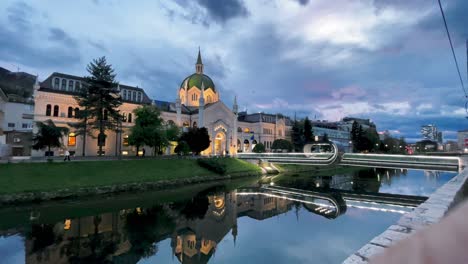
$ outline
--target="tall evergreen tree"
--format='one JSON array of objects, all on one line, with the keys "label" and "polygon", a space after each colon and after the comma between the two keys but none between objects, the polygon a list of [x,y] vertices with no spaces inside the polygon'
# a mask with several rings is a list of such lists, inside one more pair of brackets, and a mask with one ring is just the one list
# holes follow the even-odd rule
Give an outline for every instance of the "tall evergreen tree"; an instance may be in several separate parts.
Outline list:
[{"label": "tall evergreen tree", "polygon": [[312,126],[311,122],[307,116],[304,121],[304,143],[308,143],[313,141],[313,135]]},{"label": "tall evergreen tree", "polygon": [[122,103],[118,88],[118,84],[115,80],[115,74],[112,65],[108,64],[105,57],[101,57],[88,64],[87,70],[90,75],[86,78],[86,83],[83,84],[80,93],[75,97],[81,109],[81,113],[78,117],[80,120],[78,127],[84,138],[94,130],[98,130],[98,139],[99,155],[103,154],[102,149],[105,144],[105,140],[107,136],[105,133],[106,130],[114,130],[118,129],[118,125],[121,121],[121,117],[118,108]]},{"label": "tall evergreen tree", "polygon": [[304,144],[303,135],[303,126],[301,126],[301,122],[295,119],[292,127],[292,131],[291,135],[292,143],[294,147],[294,151],[297,152],[301,152],[303,148]]},{"label": "tall evergreen tree", "polygon": [[355,120],[352,125],[351,134],[351,139],[354,151],[358,150],[357,149],[359,136],[359,126],[357,122]]}]

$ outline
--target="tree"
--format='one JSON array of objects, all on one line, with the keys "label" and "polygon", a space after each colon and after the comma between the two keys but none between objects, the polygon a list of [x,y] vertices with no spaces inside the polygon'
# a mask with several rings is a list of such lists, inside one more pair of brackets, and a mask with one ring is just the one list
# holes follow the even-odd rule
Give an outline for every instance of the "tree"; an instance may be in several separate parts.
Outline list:
[{"label": "tree", "polygon": [[107,63],[105,56],[91,61],[87,66],[87,70],[90,75],[85,78],[87,83],[83,83],[82,89],[75,98],[82,109],[79,116],[81,131],[84,137],[93,130],[99,131],[98,138],[99,155],[103,155],[102,148],[105,144],[106,135],[105,130],[116,130],[117,126],[121,121],[121,117],[118,108],[122,103],[118,88],[118,84],[115,80],[115,75],[111,65]]},{"label": "tree", "polygon": [[304,121],[304,127],[303,131],[304,135],[304,143],[309,143],[313,141],[314,141],[313,134],[312,125],[310,120],[309,120],[307,116]]},{"label": "tree", "polygon": [[155,106],[149,105],[145,105],[145,106],[135,109],[134,112],[136,116],[135,125],[131,128],[129,138],[129,144],[133,145],[137,147],[137,156],[138,152],[140,146],[146,145],[153,148],[153,153],[155,153],[156,149],[160,150],[162,146],[167,143],[166,135],[166,131],[163,126],[163,120],[160,116],[160,112]]},{"label": "tree", "polygon": [[329,142],[330,141],[328,137],[328,135],[326,132],[323,136],[322,141],[325,142]]},{"label": "tree", "polygon": [[180,141],[176,147],[174,151],[178,154],[181,155],[186,155],[190,152],[190,148],[187,142],[183,141]]},{"label": "tree", "polygon": [[351,139],[354,151],[358,150],[359,132],[359,126],[357,122],[355,120],[352,125],[351,134]]},{"label": "tree", "polygon": [[302,152],[304,144],[304,140],[303,138],[304,134],[303,131],[303,127],[300,121],[294,120],[292,128],[291,138],[294,150],[297,152]]},{"label": "tree", "polygon": [[36,124],[38,128],[38,132],[34,135],[33,140],[34,144],[33,145],[33,149],[37,150],[46,148],[47,146],[49,156],[52,147],[62,147],[62,137],[68,133],[68,128],[62,127],[57,127],[52,120],[48,120],[44,122],[37,122]]},{"label": "tree", "polygon": [[282,150],[280,151],[286,150],[287,152],[291,152],[293,148],[294,147],[292,143],[287,140],[283,139],[278,139],[273,142],[271,149],[276,150]]},{"label": "tree", "polygon": [[186,141],[189,146],[191,151],[197,155],[199,155],[199,154],[210,146],[210,140],[207,129],[204,127],[200,128],[191,128],[186,132],[184,132],[180,138],[180,141]]},{"label": "tree", "polygon": [[257,144],[256,144],[252,151],[256,153],[263,153],[265,152],[265,148],[264,144],[260,143],[259,143]]}]

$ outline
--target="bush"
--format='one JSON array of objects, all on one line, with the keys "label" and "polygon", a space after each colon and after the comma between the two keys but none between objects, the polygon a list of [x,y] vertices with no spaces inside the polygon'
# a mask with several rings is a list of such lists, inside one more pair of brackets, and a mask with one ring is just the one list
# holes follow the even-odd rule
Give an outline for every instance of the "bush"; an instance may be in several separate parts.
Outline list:
[{"label": "bush", "polygon": [[200,158],[202,159],[197,159],[197,161],[198,165],[211,171],[221,175],[225,174],[227,170],[225,164],[221,163],[219,159],[213,158],[208,159],[204,158]]},{"label": "bush", "polygon": [[182,155],[186,155],[190,152],[190,148],[186,141],[180,141],[174,150],[177,154]]},{"label": "bush", "polygon": [[293,148],[293,147],[292,143],[287,140],[283,139],[278,139],[274,141],[271,148],[277,151],[282,150],[280,151],[285,150],[288,152],[291,152]]},{"label": "bush", "polygon": [[256,153],[264,153],[265,151],[265,146],[261,143],[257,143],[259,144],[256,144],[252,151]]}]

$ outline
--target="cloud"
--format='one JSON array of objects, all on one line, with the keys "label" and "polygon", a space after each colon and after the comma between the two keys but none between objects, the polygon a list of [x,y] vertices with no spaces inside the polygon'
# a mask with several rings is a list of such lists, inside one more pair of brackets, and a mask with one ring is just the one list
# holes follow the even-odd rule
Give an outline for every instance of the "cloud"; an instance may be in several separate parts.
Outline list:
[{"label": "cloud", "polygon": [[222,1],[200,0],[196,0],[200,6],[204,7],[212,18],[218,22],[224,23],[225,22],[236,17],[244,17],[248,15],[248,12],[242,0],[232,0]]}]

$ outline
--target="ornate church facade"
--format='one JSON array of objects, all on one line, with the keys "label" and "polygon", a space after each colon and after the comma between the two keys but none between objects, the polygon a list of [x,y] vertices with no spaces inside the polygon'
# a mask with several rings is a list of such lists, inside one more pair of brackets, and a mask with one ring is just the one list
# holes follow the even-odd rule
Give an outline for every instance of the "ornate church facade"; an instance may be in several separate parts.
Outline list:
[{"label": "ornate church facade", "polygon": [[[271,147],[274,140],[289,138],[292,123],[290,119],[279,114],[274,115],[262,113],[249,114],[240,111],[235,97],[232,107],[228,107],[221,99],[220,92],[211,78],[204,73],[204,64],[199,50],[195,68],[195,72],[184,79],[177,89],[177,96],[175,102],[170,102],[150,99],[142,88],[119,84],[119,90],[123,103],[119,108],[120,112],[126,117],[122,125],[122,132],[106,132],[107,136],[104,151],[104,155],[136,155],[136,149],[128,144],[129,128],[134,125],[135,118],[133,111],[143,105],[153,104],[160,109],[162,118],[167,122],[172,122],[185,130],[191,127],[206,127],[211,140],[210,147],[201,153],[205,155],[214,155],[235,154],[239,152],[251,152],[256,144],[263,143],[268,151]],[[34,90],[35,106],[34,121],[44,121],[50,119],[58,126],[64,126],[70,128],[70,132],[63,140],[67,149],[76,155],[85,154],[89,156],[97,155],[98,145],[95,136],[86,136],[86,144],[83,144],[85,137],[76,135],[70,124],[78,121],[75,117],[80,110],[74,96],[85,80],[80,77],[55,72],[41,83],[37,83]],[[45,154],[41,151],[34,151],[32,155],[41,156]],[[173,148],[168,148],[166,154],[173,153]],[[60,155],[61,150],[57,150]]]}]

